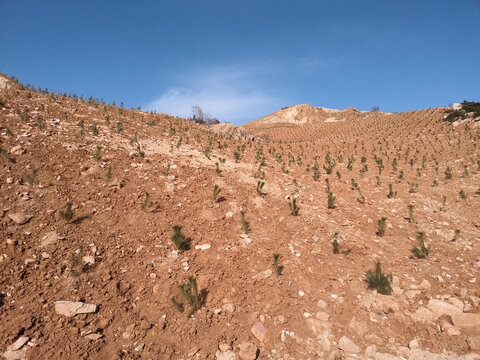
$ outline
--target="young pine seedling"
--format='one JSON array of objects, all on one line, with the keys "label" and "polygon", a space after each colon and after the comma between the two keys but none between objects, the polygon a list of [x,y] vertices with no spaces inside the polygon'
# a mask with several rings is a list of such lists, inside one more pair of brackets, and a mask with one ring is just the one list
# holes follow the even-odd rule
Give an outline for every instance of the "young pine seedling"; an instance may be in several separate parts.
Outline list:
[{"label": "young pine seedling", "polygon": [[418,183],[409,183],[410,186],[409,193],[417,193],[418,189]]},{"label": "young pine seedling", "polygon": [[459,193],[459,197],[463,200],[466,200],[467,198],[467,196],[465,192],[463,191],[465,190],[461,190]]},{"label": "young pine seedling", "polygon": [[245,233],[248,233],[250,231],[250,227],[249,222],[245,220],[245,213],[244,211],[240,211],[241,221],[242,227]]},{"label": "young pine seedling", "polygon": [[460,230],[458,229],[457,228],[454,232],[454,238],[450,241],[454,242],[458,240],[460,235]]},{"label": "young pine seedling", "polygon": [[142,210],[146,210],[149,207],[153,206],[153,202],[151,201],[150,200],[150,194],[147,192],[145,192],[145,197],[141,205]]},{"label": "young pine seedling", "polygon": [[72,210],[72,207],[73,203],[69,201],[66,203],[66,207],[65,211],[61,210],[59,211],[61,217],[68,222],[70,222],[72,219],[74,214]]},{"label": "young pine seedling", "polygon": [[450,167],[447,167],[445,171],[445,179],[447,180],[452,179],[452,171]]},{"label": "young pine seedling", "polygon": [[376,264],[375,271],[367,270],[366,274],[368,286],[369,288],[376,289],[379,294],[388,295],[392,293],[392,289],[390,284],[392,281],[392,275],[386,275],[382,273],[381,266],[379,262]]},{"label": "young pine seedling", "polygon": [[326,194],[328,195],[327,204],[328,209],[334,209],[336,207],[335,202],[336,202],[336,198],[331,191]]},{"label": "young pine seedling", "polygon": [[393,184],[389,184],[389,193],[387,194],[387,198],[389,198],[389,199],[394,197],[396,194],[396,192],[393,192],[392,185]]},{"label": "young pine seedling", "polygon": [[223,171],[220,169],[219,162],[216,162],[215,165],[216,166],[215,170],[217,174],[219,174]]},{"label": "young pine seedling", "polygon": [[171,237],[171,240],[176,246],[179,250],[188,250],[189,248],[189,242],[181,232],[182,228],[182,227],[178,225],[175,225],[172,227],[174,232]]},{"label": "young pine seedling", "polygon": [[188,276],[188,282],[179,285],[182,295],[186,301],[190,304],[191,308],[192,308],[189,316],[193,314],[197,310],[200,308],[201,304],[200,298],[197,285],[196,278],[193,276]]},{"label": "young pine seedling", "polygon": [[274,264],[273,262],[274,268],[274,270],[276,275],[281,275],[283,268],[283,266],[280,266],[279,263],[279,256],[281,256],[277,253],[273,255]]},{"label": "young pine seedling", "polygon": [[257,194],[262,195],[263,195],[263,192],[262,191],[265,184],[265,182],[263,181],[257,181],[257,186],[256,188]]},{"label": "young pine seedling", "polygon": [[84,246],[83,244],[79,244],[78,246],[78,250],[76,252],[72,257],[70,260],[70,265],[71,269],[75,271],[77,267],[80,267],[80,270],[83,270],[84,263],[83,262],[84,250]]},{"label": "young pine seedling", "polygon": [[100,156],[101,148],[102,147],[98,146],[97,145],[96,150],[93,155],[93,158],[97,161],[101,160],[101,154]]},{"label": "young pine seedling", "polygon": [[289,204],[291,215],[296,216],[300,215],[299,214],[299,208],[296,203],[296,198],[292,198],[290,203]]},{"label": "young pine seedling", "polygon": [[417,235],[418,246],[411,249],[411,251],[417,258],[422,259],[426,258],[429,253],[429,249],[426,245],[425,247],[424,238],[424,232],[418,232]]},{"label": "young pine seedling", "polygon": [[409,218],[408,218],[410,222],[413,222],[414,220],[414,206],[413,204],[409,204],[408,207]]},{"label": "young pine seedling", "polygon": [[106,176],[107,179],[111,179],[112,177],[112,167],[109,167],[105,176]]},{"label": "young pine seedling", "polygon": [[221,190],[219,186],[215,185],[214,186],[212,197],[212,200],[215,202],[217,202],[218,198],[219,193],[220,195]]},{"label": "young pine seedling", "polygon": [[381,237],[385,235],[386,226],[386,222],[387,218],[385,217],[381,217],[383,218],[378,219],[377,224],[377,230],[376,234]]},{"label": "young pine seedling", "polygon": [[337,237],[338,236],[338,232],[334,232],[333,235],[332,246],[334,255],[339,253],[340,244]]}]

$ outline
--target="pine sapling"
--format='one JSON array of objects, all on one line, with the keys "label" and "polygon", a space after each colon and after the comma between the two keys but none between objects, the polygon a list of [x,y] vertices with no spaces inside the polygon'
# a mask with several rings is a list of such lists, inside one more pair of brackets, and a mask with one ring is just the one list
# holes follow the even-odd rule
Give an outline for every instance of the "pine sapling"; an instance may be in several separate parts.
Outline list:
[{"label": "pine sapling", "polygon": [[223,171],[220,169],[219,162],[216,162],[215,165],[216,166],[215,169],[216,173],[219,174]]},{"label": "pine sapling", "polygon": [[200,308],[201,304],[200,298],[197,285],[196,278],[193,276],[188,276],[188,282],[179,285],[182,295],[187,302],[189,303],[192,308],[189,315],[191,315]]},{"label": "pine sapling", "polygon": [[153,204],[154,203],[150,201],[150,194],[147,192],[145,192],[145,197],[141,205],[142,210],[146,210],[147,208],[152,206]]},{"label": "pine sapling", "polygon": [[459,193],[459,197],[463,200],[466,200],[467,198],[467,196],[465,192],[463,191],[465,190],[461,190]]},{"label": "pine sapling", "polygon": [[265,184],[265,182],[263,181],[257,181],[257,185],[256,190],[257,194],[262,195],[263,193],[262,191]]},{"label": "pine sapling", "polygon": [[111,179],[112,177],[112,167],[109,167],[105,176],[107,179]]},{"label": "pine sapling", "polygon": [[377,230],[376,234],[381,237],[385,235],[386,226],[386,222],[387,218],[385,217],[380,218],[382,219],[378,219],[377,224]]},{"label": "pine sapling", "polygon": [[277,275],[281,275],[283,268],[283,266],[280,266],[279,263],[279,256],[281,256],[277,253],[275,254],[273,254],[274,263],[273,263],[276,276]]},{"label": "pine sapling", "polygon": [[429,253],[429,249],[426,245],[425,247],[424,238],[424,232],[418,232],[417,235],[418,246],[411,249],[411,251],[417,258],[422,259],[426,258]]},{"label": "pine sapling", "polygon": [[366,274],[368,286],[369,288],[376,289],[378,293],[385,295],[391,294],[392,290],[390,283],[391,283],[393,278],[391,274],[390,275],[386,275],[382,273],[381,266],[379,262],[376,264],[375,271],[367,270]]},{"label": "pine sapling", "polygon": [[409,204],[408,207],[409,217],[409,221],[412,222],[414,221],[414,206],[413,204]]},{"label": "pine sapling", "polygon": [[74,214],[72,210],[72,207],[73,203],[69,201],[66,203],[66,207],[65,211],[61,210],[59,211],[61,217],[68,222],[70,222],[72,219]]},{"label": "pine sapling", "polygon": [[396,194],[396,192],[393,192],[392,185],[393,184],[389,184],[389,193],[387,194],[387,198],[389,198],[389,199],[394,197]]},{"label": "pine sapling", "polygon": [[336,198],[333,194],[332,192],[328,192],[327,197],[328,195],[327,204],[328,209],[333,209],[337,206],[335,206]]},{"label": "pine sapling", "polygon": [[300,215],[299,214],[299,208],[296,203],[296,198],[292,197],[291,202],[289,204],[291,215],[296,216]]},{"label": "pine sapling", "polygon": [[245,213],[244,211],[240,211],[241,223],[243,229],[245,233],[248,233],[250,231],[250,227],[249,222],[245,220]]},{"label": "pine sapling", "polygon": [[188,250],[189,246],[189,242],[181,232],[182,228],[182,227],[178,225],[175,225],[172,227],[174,232],[171,237],[171,240],[176,246],[179,250]]},{"label": "pine sapling", "polygon": [[25,176],[27,183],[31,186],[38,184],[38,180],[36,180],[36,176],[37,176],[38,169],[32,169],[32,173]]},{"label": "pine sapling", "polygon": [[333,239],[332,243],[333,251],[334,254],[338,254],[339,252],[340,244],[337,237],[338,236],[338,232],[334,232],[333,235]]},{"label": "pine sapling", "polygon": [[219,193],[220,195],[221,190],[219,186],[215,185],[214,186],[212,197],[212,200],[215,202],[217,202],[218,198]]}]

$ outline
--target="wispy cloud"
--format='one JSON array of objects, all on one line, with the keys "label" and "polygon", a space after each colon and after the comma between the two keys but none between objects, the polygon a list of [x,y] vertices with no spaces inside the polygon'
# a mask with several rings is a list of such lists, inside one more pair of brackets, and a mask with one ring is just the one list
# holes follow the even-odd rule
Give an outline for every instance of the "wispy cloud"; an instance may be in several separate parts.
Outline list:
[{"label": "wispy cloud", "polygon": [[254,120],[276,110],[283,105],[282,97],[269,90],[258,81],[262,71],[260,67],[249,67],[232,66],[212,69],[200,70],[182,76],[177,79],[177,84],[168,89],[156,99],[145,106],[146,109],[184,117],[191,115],[191,106],[198,105],[204,110],[220,120],[239,124]]}]

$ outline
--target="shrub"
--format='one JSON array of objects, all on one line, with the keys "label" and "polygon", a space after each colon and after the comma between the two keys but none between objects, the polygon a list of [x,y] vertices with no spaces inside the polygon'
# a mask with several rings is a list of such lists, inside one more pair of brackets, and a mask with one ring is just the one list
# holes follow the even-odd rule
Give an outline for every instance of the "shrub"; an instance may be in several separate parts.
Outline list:
[{"label": "shrub", "polygon": [[181,232],[182,228],[182,227],[178,225],[175,225],[172,227],[174,232],[171,237],[171,240],[176,246],[179,250],[188,250],[189,248],[189,242]]},{"label": "shrub", "polygon": [[448,180],[452,178],[452,172],[450,167],[447,167],[445,171],[445,179]]},{"label": "shrub", "polygon": [[78,250],[76,252],[72,257],[70,260],[70,266],[72,270],[76,270],[77,267],[80,267],[80,270],[83,270],[84,263],[83,262],[84,250],[84,246],[83,244],[79,244],[78,246]]},{"label": "shrub", "polygon": [[415,247],[411,249],[411,251],[417,258],[422,259],[426,258],[428,256],[429,252],[429,248],[425,246],[424,239],[424,232],[418,232],[417,235],[418,247]]},{"label": "shrub", "polygon": [[93,158],[97,161],[101,160],[100,151],[101,153],[101,147],[97,145],[96,150],[93,155]]},{"label": "shrub", "polygon": [[417,193],[418,189],[418,183],[409,183],[410,186],[409,193]]},{"label": "shrub", "polygon": [[283,266],[280,266],[279,263],[279,256],[281,256],[277,253],[275,254],[273,254],[274,264],[273,262],[274,268],[276,275],[281,275],[283,268]]},{"label": "shrub", "polygon": [[111,179],[112,177],[112,167],[109,167],[105,176],[106,176],[107,179]]},{"label": "shrub", "polygon": [[220,174],[222,171],[219,166],[219,164],[217,161],[215,164],[216,167],[215,170],[217,174]]},{"label": "shrub", "polygon": [[374,271],[367,270],[366,275],[366,280],[368,284],[368,287],[372,289],[376,289],[378,293],[385,295],[390,295],[393,291],[390,284],[392,280],[392,275],[386,275],[382,273],[380,262],[379,261],[376,266]]},{"label": "shrub", "polygon": [[461,190],[459,193],[459,197],[463,200],[466,200],[467,198],[467,196],[465,192],[463,191],[465,190]]},{"label": "shrub", "polygon": [[377,230],[376,234],[379,236],[384,236],[386,228],[386,222],[387,218],[385,217],[380,218],[382,219],[378,219],[377,224]]},{"label": "shrub", "polygon": [[59,211],[61,217],[68,222],[70,222],[72,219],[74,214],[72,210],[72,207],[73,203],[69,201],[66,203],[66,207],[65,211],[61,210]]}]

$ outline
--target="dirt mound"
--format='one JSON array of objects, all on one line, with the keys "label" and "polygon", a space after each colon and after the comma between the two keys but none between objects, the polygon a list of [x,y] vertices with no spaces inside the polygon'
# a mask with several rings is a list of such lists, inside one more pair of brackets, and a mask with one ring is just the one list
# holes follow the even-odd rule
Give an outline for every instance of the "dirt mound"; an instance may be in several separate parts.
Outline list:
[{"label": "dirt mound", "polygon": [[250,140],[254,138],[255,137],[251,133],[241,126],[236,126],[229,123],[222,123],[211,126],[210,128],[214,133],[223,134],[231,137],[238,138],[246,140]]},{"label": "dirt mound", "polygon": [[[250,141],[221,134],[185,119],[121,108],[96,101],[35,91],[12,81],[10,89],[0,88],[0,288],[0,355],[7,359],[368,359],[479,359],[480,313],[480,205],[480,150],[478,133],[465,123],[456,127],[442,121],[443,109],[432,109],[392,115],[352,110],[337,111],[303,106],[286,109],[266,122],[246,124],[247,132],[269,135],[270,141]],[[243,134],[241,129],[223,125],[221,131]]]}]

